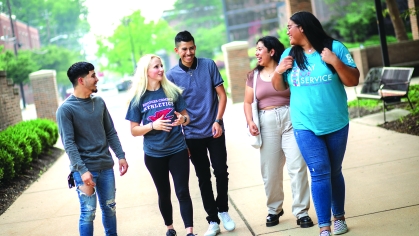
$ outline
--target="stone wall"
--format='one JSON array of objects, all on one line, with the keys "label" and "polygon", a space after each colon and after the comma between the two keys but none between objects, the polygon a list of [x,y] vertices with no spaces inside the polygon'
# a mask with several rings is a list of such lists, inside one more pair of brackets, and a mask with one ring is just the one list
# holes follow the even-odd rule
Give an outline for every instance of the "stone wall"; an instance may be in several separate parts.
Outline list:
[{"label": "stone wall", "polygon": [[34,72],[29,75],[30,80],[32,85],[34,101],[36,109],[37,117],[40,118],[44,118],[56,121],[56,111],[59,105],[59,101],[58,92],[56,81],[56,70],[41,70],[40,71]]},{"label": "stone wall", "polygon": [[[412,41],[408,41],[388,44],[388,52],[389,56],[390,66],[400,66],[415,67],[415,70],[419,70],[419,40],[414,40]],[[360,82],[363,82],[365,77],[371,67],[383,67],[383,61],[382,57],[381,46],[374,46],[372,47],[368,47],[361,49],[352,49],[350,50],[353,56],[355,62],[361,74],[360,78]]]},{"label": "stone wall", "polygon": [[9,126],[16,124],[22,121],[22,115],[20,105],[20,96],[19,89],[15,88],[12,80],[6,78],[6,71],[0,71],[0,131],[5,129]]}]

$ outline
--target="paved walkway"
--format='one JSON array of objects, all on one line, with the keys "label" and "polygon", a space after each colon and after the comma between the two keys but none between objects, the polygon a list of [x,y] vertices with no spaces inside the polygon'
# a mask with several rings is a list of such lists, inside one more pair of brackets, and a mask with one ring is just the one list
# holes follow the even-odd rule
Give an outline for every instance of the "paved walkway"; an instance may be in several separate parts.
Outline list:
[{"label": "paved walkway", "polygon": [[[419,137],[386,130],[364,121],[367,117],[358,120],[350,122],[350,130],[347,151],[343,166],[343,171],[346,182],[346,216],[350,231],[345,235],[418,235],[419,227]],[[239,236],[250,235],[291,235],[295,236],[318,235],[318,226],[304,229],[298,228],[291,212],[291,195],[289,177],[285,174],[285,189],[284,215],[280,219],[280,224],[270,228],[265,227],[266,210],[264,189],[259,167],[259,152],[246,144],[245,122],[241,104],[228,104],[225,116],[227,148],[229,157],[228,161],[230,177],[230,214],[236,222],[236,229],[232,232],[227,232],[222,228],[221,235]],[[36,182],[32,184],[0,218],[0,235],[23,235],[27,236],[62,235],[78,235],[79,206],[74,188],[69,191],[66,181],[69,161],[65,154]],[[124,177],[117,176],[117,214],[119,235],[125,236],[138,235],[165,235],[166,230],[158,209],[156,191],[150,176],[143,163],[141,138],[134,138],[130,135],[127,121],[123,120],[124,113],[116,110],[112,114],[130,165],[128,173]],[[196,178],[193,168],[191,168],[190,189],[194,207],[195,233],[202,236],[206,230],[207,225]],[[172,194],[174,210],[174,223],[179,235],[185,235],[176,197]],[[100,209],[95,220],[95,235],[104,235],[101,220]],[[313,205],[309,212],[315,223],[318,223]],[[375,119],[383,120],[381,116]]]}]

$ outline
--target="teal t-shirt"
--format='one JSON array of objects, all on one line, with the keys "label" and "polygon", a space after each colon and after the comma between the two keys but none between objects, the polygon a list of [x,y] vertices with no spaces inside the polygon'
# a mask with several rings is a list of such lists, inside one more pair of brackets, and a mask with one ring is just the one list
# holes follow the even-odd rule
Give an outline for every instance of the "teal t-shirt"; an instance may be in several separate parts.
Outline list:
[{"label": "teal t-shirt", "polygon": [[[313,54],[306,54],[308,65],[306,70],[300,70],[295,61],[292,70],[284,74],[284,80],[289,83],[291,94],[290,105],[292,125],[294,129],[311,130],[317,135],[324,135],[341,129],[349,123],[349,117],[347,105],[347,96],[344,87],[337,73],[333,74],[316,50]],[[347,48],[341,43],[337,41],[333,41],[332,49],[339,59],[345,64],[351,67],[356,67],[354,61]],[[291,48],[287,48],[281,56],[281,60],[289,54]]]}]

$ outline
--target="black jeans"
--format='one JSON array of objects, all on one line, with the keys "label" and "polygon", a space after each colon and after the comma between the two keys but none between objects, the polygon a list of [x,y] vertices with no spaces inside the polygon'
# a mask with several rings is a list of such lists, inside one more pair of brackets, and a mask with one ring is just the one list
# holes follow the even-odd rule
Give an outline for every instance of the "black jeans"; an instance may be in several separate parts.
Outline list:
[{"label": "black jeans", "polygon": [[169,172],[171,173],[176,193],[180,206],[181,215],[184,222],[185,228],[193,227],[193,209],[189,189],[189,174],[190,172],[189,167],[190,167],[187,149],[180,152],[161,158],[152,157],[145,154],[145,164],[151,175],[157,190],[159,198],[158,202],[160,211],[167,226],[173,224],[173,210],[171,202],[171,190],[169,178]]},{"label": "black jeans", "polygon": [[[186,139],[187,144],[191,155],[191,160],[195,168],[195,171],[199,181],[199,185],[204,208],[208,215],[206,219],[209,222],[215,222],[220,223],[218,216],[218,212],[228,212],[228,189],[227,154],[225,140],[225,134],[224,134],[218,138],[211,137],[202,139]],[[216,180],[217,196],[215,200],[212,188],[210,166],[210,160]],[[209,152],[209,159],[207,153]]]}]

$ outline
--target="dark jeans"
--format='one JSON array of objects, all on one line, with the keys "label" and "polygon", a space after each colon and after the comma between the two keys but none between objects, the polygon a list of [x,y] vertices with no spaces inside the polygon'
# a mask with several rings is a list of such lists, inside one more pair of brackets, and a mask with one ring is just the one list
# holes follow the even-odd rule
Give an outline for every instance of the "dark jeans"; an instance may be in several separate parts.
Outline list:
[{"label": "dark jeans", "polygon": [[[220,223],[218,216],[218,212],[228,212],[228,195],[227,197],[228,188],[227,155],[225,141],[225,134],[224,134],[218,138],[211,137],[202,139],[186,139],[187,144],[191,155],[191,160],[195,168],[195,171],[198,178],[201,195],[204,207],[208,215],[206,219],[209,222],[215,222]],[[214,175],[216,179],[217,196],[215,200],[212,188],[210,166],[210,161],[214,171]],[[210,156],[207,155],[208,151]]]},{"label": "dark jeans", "polygon": [[193,209],[189,189],[189,172],[190,174],[189,165],[190,167],[187,149],[180,152],[164,157],[158,158],[149,156],[145,154],[145,164],[151,175],[157,190],[159,198],[159,208],[166,226],[173,224],[173,210],[171,200],[171,190],[169,178],[169,172],[171,173],[177,198],[179,202],[181,215],[184,222],[185,228],[193,227]]}]

